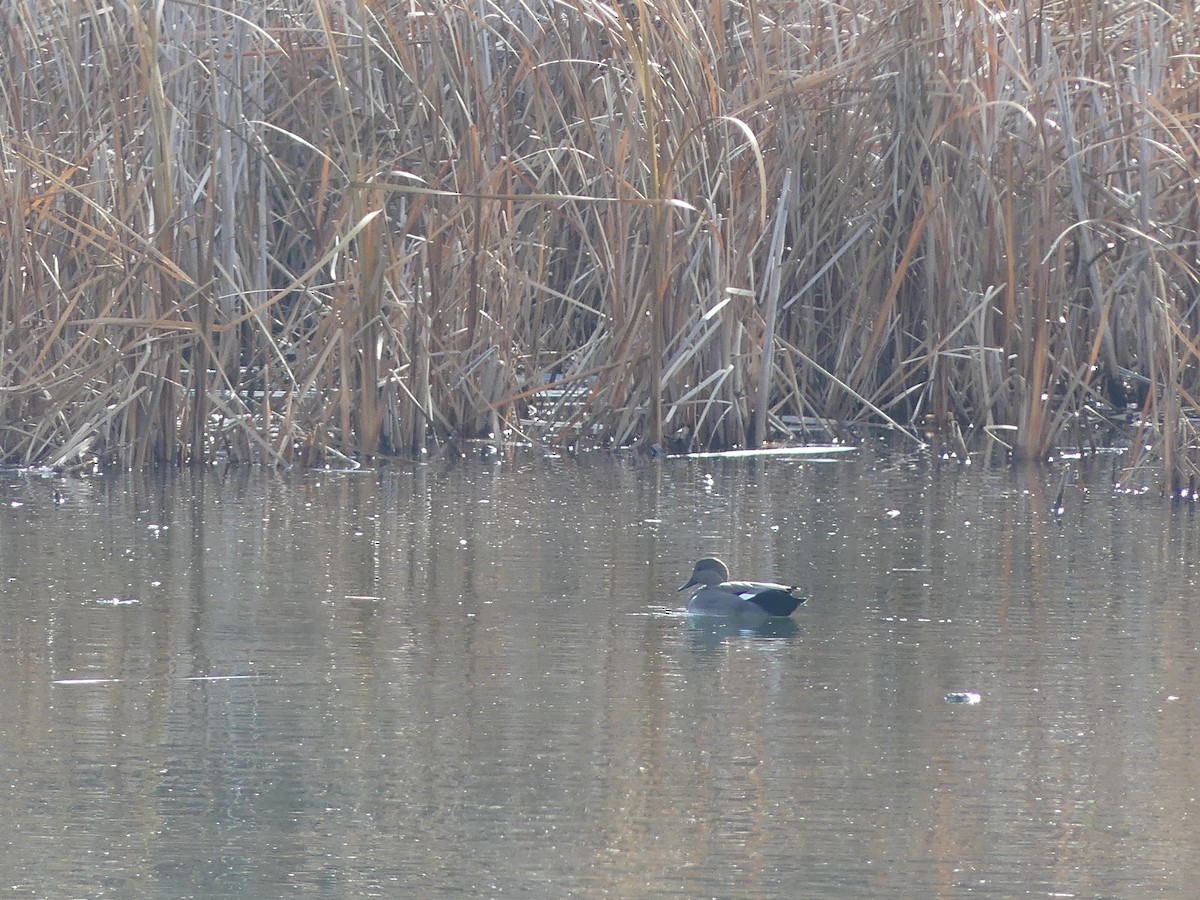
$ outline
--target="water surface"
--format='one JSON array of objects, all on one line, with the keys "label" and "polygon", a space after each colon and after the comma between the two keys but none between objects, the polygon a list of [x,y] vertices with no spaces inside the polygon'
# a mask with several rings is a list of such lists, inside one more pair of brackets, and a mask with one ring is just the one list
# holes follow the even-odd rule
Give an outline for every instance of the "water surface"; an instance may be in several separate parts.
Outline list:
[{"label": "water surface", "polygon": [[[1191,896],[1200,843],[1195,819],[1200,685],[1195,508],[1110,491],[1112,460],[1083,465],[1059,520],[1050,515],[1057,472],[944,468],[924,457],[868,454],[728,461],[519,458],[495,464],[401,465],[363,473],[212,472],[83,479],[0,479],[0,768],[8,827],[0,848],[0,877],[12,897],[499,896],[552,897]],[[673,612],[694,559],[720,554],[737,576],[795,581],[811,598],[788,625],[751,633],[702,625]],[[951,691],[978,692],[979,704],[947,703]]]}]

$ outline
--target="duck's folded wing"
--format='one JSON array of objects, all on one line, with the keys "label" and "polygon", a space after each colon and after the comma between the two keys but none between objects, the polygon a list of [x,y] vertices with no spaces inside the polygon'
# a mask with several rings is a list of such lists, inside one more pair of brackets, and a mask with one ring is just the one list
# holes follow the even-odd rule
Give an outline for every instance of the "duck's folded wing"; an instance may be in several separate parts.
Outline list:
[{"label": "duck's folded wing", "polygon": [[745,600],[752,602],[772,616],[788,616],[800,605],[805,602],[805,598],[794,595],[796,588],[781,584],[753,582],[727,582],[721,587],[735,591]]}]

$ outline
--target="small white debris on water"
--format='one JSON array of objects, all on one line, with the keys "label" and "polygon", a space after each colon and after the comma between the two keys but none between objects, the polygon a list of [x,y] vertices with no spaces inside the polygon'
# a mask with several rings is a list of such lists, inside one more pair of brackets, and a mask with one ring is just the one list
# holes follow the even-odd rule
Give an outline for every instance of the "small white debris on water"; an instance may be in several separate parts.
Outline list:
[{"label": "small white debris on water", "polygon": [[962,691],[960,692],[951,692],[946,694],[944,699],[949,703],[955,703],[971,705],[979,704],[981,701],[981,694],[971,691]]}]

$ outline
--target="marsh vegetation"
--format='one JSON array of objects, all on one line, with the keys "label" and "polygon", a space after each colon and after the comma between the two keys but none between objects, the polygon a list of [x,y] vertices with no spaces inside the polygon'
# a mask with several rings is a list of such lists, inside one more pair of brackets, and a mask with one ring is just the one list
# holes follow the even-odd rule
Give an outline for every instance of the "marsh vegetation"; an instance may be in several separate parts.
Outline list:
[{"label": "marsh vegetation", "polygon": [[64,465],[95,458],[127,466],[228,459],[280,463],[421,450],[458,436],[711,450],[786,437],[810,417],[940,432],[954,447],[1038,460],[1057,446],[1095,441],[1097,423],[1114,422],[1168,484],[1196,472],[1200,79],[1198,12],[1135,0],[1105,3],[831,2],[479,2],[15,0],[0,10],[0,345],[0,453],[7,462]]}]

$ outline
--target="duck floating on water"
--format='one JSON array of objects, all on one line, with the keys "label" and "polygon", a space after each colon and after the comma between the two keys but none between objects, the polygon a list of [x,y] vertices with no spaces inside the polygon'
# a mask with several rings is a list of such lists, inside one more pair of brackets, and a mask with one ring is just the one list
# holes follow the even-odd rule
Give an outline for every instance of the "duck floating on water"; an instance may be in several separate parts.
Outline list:
[{"label": "duck floating on water", "polygon": [[790,616],[798,606],[804,603],[806,598],[795,596],[796,587],[774,583],[739,581],[729,581],[728,567],[719,559],[708,557],[696,562],[691,577],[679,587],[679,591],[698,585],[686,605],[687,612],[700,615],[729,616],[762,615],[780,617]]}]

